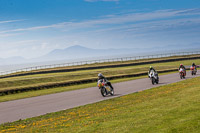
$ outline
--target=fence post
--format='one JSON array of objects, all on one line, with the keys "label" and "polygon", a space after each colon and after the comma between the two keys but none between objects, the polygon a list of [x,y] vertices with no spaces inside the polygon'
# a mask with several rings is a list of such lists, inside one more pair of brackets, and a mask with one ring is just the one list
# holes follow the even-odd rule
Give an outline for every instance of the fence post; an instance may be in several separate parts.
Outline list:
[{"label": "fence post", "polygon": [[110,62],[121,61],[121,62],[125,61],[134,60],[155,58],[159,58],[160,55],[161,59],[163,57],[177,56],[184,55],[191,55],[200,54],[200,51],[193,51],[191,52],[178,52],[162,54],[150,55],[141,56],[125,57],[118,58],[104,59],[94,60],[88,61],[84,61],[67,63],[59,64],[47,65],[39,66],[29,67],[17,70],[13,70],[4,72],[0,72],[0,75],[5,75],[10,73],[19,72],[25,71],[26,72],[34,70],[36,70],[48,68],[62,67],[66,66],[70,66],[81,65],[95,63]]}]

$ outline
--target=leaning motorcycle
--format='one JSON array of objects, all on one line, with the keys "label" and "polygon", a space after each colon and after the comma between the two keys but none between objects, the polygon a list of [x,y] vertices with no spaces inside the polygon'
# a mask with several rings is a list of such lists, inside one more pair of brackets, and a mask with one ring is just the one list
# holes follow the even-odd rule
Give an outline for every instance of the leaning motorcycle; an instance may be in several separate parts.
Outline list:
[{"label": "leaning motorcycle", "polygon": [[185,78],[186,74],[185,70],[182,68],[180,68],[179,72],[181,80],[183,78]]},{"label": "leaning motorcycle", "polygon": [[197,69],[193,66],[190,67],[191,73],[191,75],[196,75],[197,71]]},{"label": "leaning motorcycle", "polygon": [[100,81],[99,79],[97,84],[103,97],[106,97],[104,96],[111,94],[109,95],[114,95],[114,89],[113,89],[105,82],[101,79]]},{"label": "leaning motorcycle", "polygon": [[153,85],[156,83],[157,85],[159,83],[159,79],[158,74],[153,71],[150,71],[149,75],[149,79],[150,78]]}]

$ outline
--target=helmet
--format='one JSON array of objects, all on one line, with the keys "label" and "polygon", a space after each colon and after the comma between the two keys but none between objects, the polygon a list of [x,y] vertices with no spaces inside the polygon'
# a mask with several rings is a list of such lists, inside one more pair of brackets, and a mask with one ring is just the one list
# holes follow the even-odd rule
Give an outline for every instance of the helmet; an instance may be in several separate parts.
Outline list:
[{"label": "helmet", "polygon": [[192,64],[193,65],[195,65],[194,61]]},{"label": "helmet", "polygon": [[181,63],[180,66],[183,66]]},{"label": "helmet", "polygon": [[98,76],[99,77],[103,77],[103,74],[99,73]]},{"label": "helmet", "polygon": [[153,66],[150,66],[150,70],[152,67]]}]

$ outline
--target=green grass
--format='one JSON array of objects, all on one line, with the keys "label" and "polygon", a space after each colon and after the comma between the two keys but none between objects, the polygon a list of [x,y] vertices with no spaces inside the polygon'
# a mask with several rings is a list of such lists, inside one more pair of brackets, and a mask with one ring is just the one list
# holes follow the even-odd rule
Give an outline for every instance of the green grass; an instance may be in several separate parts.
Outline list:
[{"label": "green grass", "polygon": [[89,132],[101,132],[106,133],[115,132],[113,133],[120,132],[150,133],[161,132],[172,133],[177,132],[192,133],[196,133],[200,132],[200,81],[199,83],[200,77],[190,79],[168,85],[162,86],[116,98],[100,102],[58,112],[54,113],[50,113],[45,115],[20,121],[0,125],[0,131],[3,132],[62,132],[64,133],[67,132],[73,133],[82,132],[88,133]]},{"label": "green grass", "polygon": [[[124,61],[126,60],[121,61],[120,59],[120,61],[110,62],[110,59],[108,62],[98,63],[86,64],[82,65],[68,66],[63,67],[47,68],[35,70],[32,70],[31,72],[38,72],[46,71],[57,70],[69,69],[82,68],[95,67],[104,66],[115,65],[128,64],[132,63],[145,62],[156,61],[170,59],[176,59],[181,58],[185,57],[183,58],[195,57],[199,56],[198,54],[196,55],[188,55],[176,56],[166,57],[156,58],[142,59],[132,60]],[[30,71],[27,72],[19,72],[11,74],[7,74],[10,75],[24,73],[30,73],[30,72]]]},{"label": "green grass", "polygon": [[[76,90],[86,88],[92,87],[96,87],[97,86],[96,81],[95,83],[91,83],[85,84],[75,85],[63,87],[59,87],[47,89],[34,91],[23,92],[21,93],[17,93],[10,95],[5,95],[0,97],[0,102],[10,101],[11,100],[15,100],[19,99],[32,97],[44,95],[55,93],[60,93],[60,92]],[[112,83],[116,83],[125,81],[138,79],[146,77],[147,76],[142,76],[138,77],[124,78],[121,79],[111,80]],[[166,73],[164,74],[168,74],[170,73]]]},{"label": "green grass", "polygon": [[[63,87],[57,87],[48,89],[33,91],[24,92],[20,93],[16,93],[11,95],[5,95],[0,97],[0,102],[2,102],[14,100],[26,98],[38,96],[50,94],[54,93],[58,93],[68,91],[76,90],[86,88],[92,87],[96,87],[96,81],[95,83],[91,83],[85,84],[75,85]],[[140,76],[138,77],[124,78],[112,80],[109,80],[113,83],[116,83],[126,81],[139,79],[148,77],[146,76]],[[169,72],[160,74],[158,75],[164,75],[172,73],[176,73],[174,72]]]},{"label": "green grass", "polygon": [[27,76],[14,77],[2,79],[0,79],[0,90],[13,89],[17,88],[15,87],[33,86],[37,85],[46,84],[63,81],[76,81],[85,78],[92,78],[97,77],[97,74],[101,72],[102,73],[106,76],[113,76],[121,74],[130,74],[141,72],[147,72],[149,68],[150,65],[154,66],[156,69],[157,70],[161,70],[173,68],[178,68],[179,64],[181,63],[185,65],[190,65],[193,63],[191,62],[196,62],[196,64],[200,64],[200,60],[199,59],[197,60],[190,60],[173,62],[161,63],[157,63],[145,65],[131,66],[126,67],[108,68],[104,69],[84,70],[79,71],[71,72],[53,73],[45,74],[27,75]]},{"label": "green grass", "polygon": [[[185,65],[191,65],[193,61],[197,64],[200,64],[200,60],[199,59],[197,60],[190,60],[173,62],[161,63],[157,63],[145,65],[131,66],[127,67],[111,68],[105,69],[85,70],[72,72],[68,72],[49,74],[45,74],[31,75],[16,77],[8,78],[4,79],[0,79],[0,90],[10,89],[14,89],[17,87],[30,86],[43,84],[47,84],[52,82],[61,81],[67,81],[67,79],[73,80],[77,80],[83,78],[87,78],[96,77],[96,75],[100,72],[101,72],[106,76],[114,75],[119,74],[127,74],[141,72],[147,72],[149,68],[150,65],[154,66],[157,70],[162,70],[167,68],[171,68],[178,67],[180,63],[184,64]],[[74,90],[79,89],[96,86],[96,83],[90,83],[88,84],[76,85],[63,87],[59,87],[48,89],[19,93],[8,95],[0,96],[0,102],[8,101],[13,100],[43,95],[61,92]],[[111,81],[112,83],[125,81],[130,80],[137,79],[137,76],[132,78],[128,78],[118,79]],[[145,76],[141,76],[143,77],[138,77],[138,78],[147,77]]]}]

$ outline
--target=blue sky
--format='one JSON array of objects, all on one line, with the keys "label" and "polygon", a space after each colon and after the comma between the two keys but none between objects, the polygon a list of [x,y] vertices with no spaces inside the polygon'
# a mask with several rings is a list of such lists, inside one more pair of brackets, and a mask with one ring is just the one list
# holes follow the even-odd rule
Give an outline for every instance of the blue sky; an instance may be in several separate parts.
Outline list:
[{"label": "blue sky", "polygon": [[41,56],[55,49],[63,49],[75,45],[79,45],[91,48],[139,48],[158,47],[172,45],[200,43],[200,0],[0,0],[0,58],[4,58],[14,56],[21,56],[27,58],[33,58]]}]

